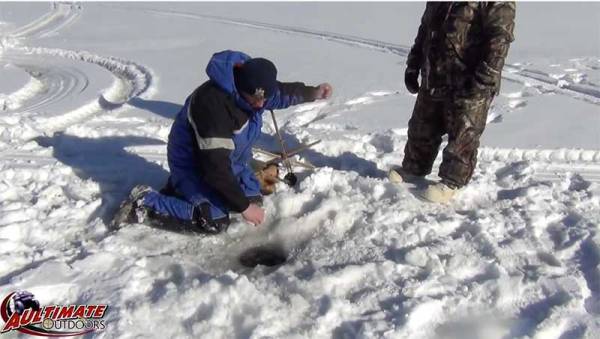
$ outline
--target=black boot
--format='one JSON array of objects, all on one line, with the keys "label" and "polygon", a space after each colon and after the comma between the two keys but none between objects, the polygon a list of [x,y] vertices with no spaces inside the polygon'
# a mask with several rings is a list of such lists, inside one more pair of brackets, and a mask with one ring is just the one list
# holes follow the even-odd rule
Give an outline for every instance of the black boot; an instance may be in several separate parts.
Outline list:
[{"label": "black boot", "polygon": [[148,186],[144,185],[138,185],[132,189],[127,199],[122,202],[111,224],[112,229],[117,229],[121,227],[125,224],[143,223],[146,211],[142,206],[143,197],[152,189]]},{"label": "black boot", "polygon": [[193,208],[193,220],[183,220],[173,216],[159,213],[146,207],[142,207],[145,211],[145,217],[144,224],[159,229],[181,233],[205,234],[210,235],[217,234],[226,231],[230,223],[230,220],[228,216],[214,220],[208,217],[210,215],[209,204],[204,204]]},{"label": "black boot", "polygon": [[203,231],[209,234],[217,234],[223,232],[227,230],[230,224],[230,220],[228,216],[222,218],[216,219],[212,219],[210,215],[210,204],[205,203],[194,207],[193,222],[198,229]]}]

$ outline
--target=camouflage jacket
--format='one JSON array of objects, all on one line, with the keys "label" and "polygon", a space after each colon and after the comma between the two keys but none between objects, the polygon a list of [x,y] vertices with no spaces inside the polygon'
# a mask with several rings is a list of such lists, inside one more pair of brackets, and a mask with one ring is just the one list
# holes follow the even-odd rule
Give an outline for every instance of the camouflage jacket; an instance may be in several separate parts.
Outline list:
[{"label": "camouflage jacket", "polygon": [[422,18],[417,37],[408,57],[407,67],[421,71],[422,85],[427,89],[449,89],[454,91],[491,90],[494,95],[499,92],[501,73],[510,44],[514,39],[513,35],[515,12],[515,2],[428,2]]}]

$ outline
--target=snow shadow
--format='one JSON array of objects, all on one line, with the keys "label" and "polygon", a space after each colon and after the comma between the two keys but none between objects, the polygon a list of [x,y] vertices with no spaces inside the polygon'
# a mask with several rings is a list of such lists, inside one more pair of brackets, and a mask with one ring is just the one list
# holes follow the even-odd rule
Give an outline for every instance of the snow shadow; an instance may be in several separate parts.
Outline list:
[{"label": "snow shadow", "polygon": [[590,293],[590,296],[585,299],[584,303],[584,307],[588,314],[600,315],[600,249],[597,244],[593,241],[593,237],[589,236],[583,243],[582,241],[579,252],[579,258],[580,267]]},{"label": "snow shadow", "polygon": [[[378,168],[375,163],[362,158],[351,152],[345,152],[337,156],[328,156],[309,148],[300,152],[300,156],[305,159],[316,167],[328,167],[342,171],[353,171],[364,177],[381,178],[387,178],[386,172]],[[277,136],[263,133],[262,134],[256,144],[256,146],[275,153],[279,153],[281,149]],[[294,135],[281,131],[285,144],[287,150],[291,150],[301,145],[303,143]]]},{"label": "snow shadow", "polygon": [[102,109],[108,111],[117,109],[123,106],[124,102],[113,102],[105,98],[105,96],[101,94],[98,99],[98,103]]},{"label": "snow shadow", "polygon": [[570,301],[571,298],[567,292],[559,291],[538,301],[528,305],[521,309],[508,337],[520,337],[527,336],[532,337],[534,334],[539,324],[549,317],[553,309],[563,305]]},{"label": "snow shadow", "polygon": [[575,339],[584,338],[585,335],[587,330],[587,326],[583,325],[578,325],[573,328],[566,331],[557,339]]},{"label": "snow shadow", "polygon": [[13,278],[17,277],[24,273],[28,271],[34,270],[38,268],[48,261],[55,260],[57,256],[52,256],[47,258],[36,260],[20,268],[10,272],[3,276],[0,276],[0,286],[4,286],[10,284]]},{"label": "snow shadow", "polygon": [[346,321],[342,322],[339,326],[334,329],[331,336],[331,339],[346,339],[359,338],[364,337],[364,325],[365,321],[357,320]]},{"label": "snow shadow", "polygon": [[62,163],[72,168],[74,173],[83,180],[91,180],[98,183],[102,201],[100,206],[90,215],[88,222],[98,217],[102,219],[105,224],[109,226],[113,213],[134,185],[142,184],[149,185],[157,189],[165,183],[169,173],[160,165],[149,161],[140,156],[127,152],[124,147],[140,145],[163,145],[163,141],[146,137],[126,136],[116,136],[96,138],[85,138],[56,132],[52,137],[42,136],[32,139],[43,147],[52,147],[54,157]]},{"label": "snow shadow", "polygon": [[165,118],[174,119],[179,112],[183,106],[178,104],[175,104],[170,102],[154,100],[148,100],[142,99],[138,97],[134,97],[128,101],[128,105],[129,104],[137,108],[145,110]]},{"label": "snow shadow", "polygon": [[[379,301],[379,305],[385,316],[385,322],[396,329],[403,328],[406,324],[410,310],[404,305],[408,298],[400,293],[399,295]],[[365,325],[370,321],[358,319],[359,320],[348,320],[343,322],[333,330],[331,339],[363,338],[365,337]],[[378,311],[369,310],[371,311],[366,311],[361,315],[367,318]],[[377,337],[384,335],[383,333],[378,333],[373,335]]]}]

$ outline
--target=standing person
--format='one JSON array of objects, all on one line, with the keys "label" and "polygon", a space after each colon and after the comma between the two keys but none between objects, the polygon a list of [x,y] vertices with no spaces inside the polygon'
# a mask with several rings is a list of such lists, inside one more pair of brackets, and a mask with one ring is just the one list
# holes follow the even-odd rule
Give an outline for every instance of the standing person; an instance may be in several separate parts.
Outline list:
[{"label": "standing person", "polygon": [[[413,46],[408,56],[405,74],[405,84],[410,93],[418,93],[412,116],[409,122],[408,137],[402,166],[391,170],[389,176],[392,181],[411,181],[430,174],[444,134],[448,133],[448,144],[443,151],[443,160],[439,169],[440,182],[428,186],[420,195],[428,201],[444,203],[448,202],[460,188],[469,183],[475,169],[480,138],[486,125],[487,113],[493,98],[500,91],[501,73],[510,44],[514,39],[513,35],[515,12],[515,2],[428,2]],[[418,80],[419,72],[421,76],[420,86]]]},{"label": "standing person", "polygon": [[264,221],[265,212],[261,206],[262,200],[259,182],[249,164],[252,157],[252,146],[261,134],[262,114],[266,109],[282,109],[305,102],[330,98],[333,89],[327,82],[314,87],[298,82],[285,83],[277,81],[277,69],[271,61],[263,58],[253,58],[241,52],[227,50],[214,54],[206,69],[209,79],[189,96],[174,122],[169,135],[167,153],[170,175],[167,186],[157,193],[146,186],[136,186],[121,207],[114,220],[114,226],[124,223],[157,223],[161,225],[185,226],[198,232],[217,233],[224,231],[230,223],[229,212],[238,212],[248,222],[257,225]]}]

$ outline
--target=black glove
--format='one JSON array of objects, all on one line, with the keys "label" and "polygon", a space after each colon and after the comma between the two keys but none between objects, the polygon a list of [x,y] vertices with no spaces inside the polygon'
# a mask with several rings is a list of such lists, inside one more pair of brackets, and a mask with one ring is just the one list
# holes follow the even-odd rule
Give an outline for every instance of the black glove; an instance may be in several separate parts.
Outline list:
[{"label": "black glove", "polygon": [[414,94],[418,93],[419,89],[419,84],[418,80],[419,72],[417,69],[411,68],[406,68],[405,75],[405,83],[406,87],[410,93]]}]

